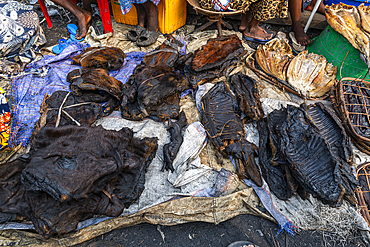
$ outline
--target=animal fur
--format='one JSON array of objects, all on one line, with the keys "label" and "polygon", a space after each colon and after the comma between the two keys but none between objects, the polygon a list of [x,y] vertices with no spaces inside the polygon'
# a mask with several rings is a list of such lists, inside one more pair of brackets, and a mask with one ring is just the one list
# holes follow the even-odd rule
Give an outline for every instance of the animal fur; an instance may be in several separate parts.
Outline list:
[{"label": "animal fur", "polygon": [[73,61],[72,64],[80,64],[84,68],[100,68],[110,70],[116,70],[122,67],[124,60],[126,56],[122,50],[118,48],[114,47],[90,47],[85,50],[85,52],[72,58]]}]

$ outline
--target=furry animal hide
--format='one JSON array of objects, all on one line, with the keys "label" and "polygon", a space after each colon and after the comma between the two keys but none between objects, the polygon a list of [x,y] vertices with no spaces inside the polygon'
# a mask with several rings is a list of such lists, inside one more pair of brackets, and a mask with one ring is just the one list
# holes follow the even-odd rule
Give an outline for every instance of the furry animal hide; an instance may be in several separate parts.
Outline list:
[{"label": "furry animal hide", "polygon": [[150,66],[142,67],[138,66],[135,70],[134,74],[130,77],[128,82],[125,85],[121,106],[122,116],[129,119],[136,120],[140,120],[150,115],[155,116],[162,120],[168,117],[173,118],[177,118],[179,113],[179,93],[187,89],[188,85],[187,81],[179,74],[177,73],[171,68],[163,66]]},{"label": "furry animal hide", "polygon": [[235,34],[230,36],[224,36],[218,37],[214,39],[209,39],[206,45],[195,51],[193,55],[189,57],[185,63],[184,70],[187,79],[191,85],[195,88],[199,85],[203,84],[221,76],[225,75],[228,68],[234,65],[238,62],[245,51],[239,38]]},{"label": "furry animal hide", "polygon": [[85,50],[85,52],[72,58],[73,61],[72,64],[80,64],[84,68],[100,68],[108,70],[116,70],[122,67],[124,60],[126,56],[122,50],[118,48],[114,47],[90,47]]},{"label": "furry animal hide", "polygon": [[31,219],[37,231],[46,238],[58,234],[66,233],[76,229],[78,222],[96,215],[119,216],[124,208],[129,206],[133,201],[137,200],[144,188],[146,169],[156,154],[157,138],[146,138],[140,139],[133,137],[133,133],[129,128],[124,128],[119,131],[106,130],[101,127],[86,127],[66,126],[57,128],[51,127],[45,127],[40,130],[33,141],[29,160],[18,160],[0,166],[0,190],[4,196],[0,197],[0,222],[11,219],[18,214]]},{"label": "furry animal hide", "polygon": [[109,102],[105,104],[104,115],[108,115],[114,110],[121,98],[122,91],[124,86],[121,82],[117,80],[113,77],[109,76],[108,71],[104,69],[97,69],[86,68],[82,69],[77,69],[70,72],[67,76],[67,81],[71,83],[70,86],[73,94],[80,97],[83,101],[88,102],[94,102],[98,103]]},{"label": "furry animal hide", "polygon": [[59,126],[72,125],[76,125],[76,121],[83,126],[89,126],[102,116],[102,112],[103,112],[101,104],[93,102],[84,102],[80,97],[70,94],[67,96],[68,92],[64,91],[55,91],[46,101],[46,109],[47,113],[46,120],[46,126],[51,127],[55,126],[58,118],[59,110],[64,100],[65,100],[62,108]]}]

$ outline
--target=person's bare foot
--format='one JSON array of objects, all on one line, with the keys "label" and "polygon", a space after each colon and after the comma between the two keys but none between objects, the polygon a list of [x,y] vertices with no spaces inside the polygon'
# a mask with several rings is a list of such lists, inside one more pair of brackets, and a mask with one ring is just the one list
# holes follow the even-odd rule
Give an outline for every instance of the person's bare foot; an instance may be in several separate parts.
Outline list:
[{"label": "person's bare foot", "polygon": [[89,12],[84,10],[80,15],[76,16],[78,20],[78,28],[76,36],[76,40],[77,38],[78,40],[83,38],[86,36],[88,28],[88,26],[92,17],[92,14]]},{"label": "person's bare foot", "polygon": [[296,39],[299,44],[305,46],[311,42],[310,38],[308,37],[306,33],[305,33],[300,21],[296,23],[293,23],[292,25],[293,31]]},{"label": "person's bare foot", "polygon": [[[318,12],[325,15],[325,4],[324,6],[323,2],[322,0],[317,11]],[[315,5],[317,0],[313,0],[309,6],[308,5],[307,10],[312,11]]]}]

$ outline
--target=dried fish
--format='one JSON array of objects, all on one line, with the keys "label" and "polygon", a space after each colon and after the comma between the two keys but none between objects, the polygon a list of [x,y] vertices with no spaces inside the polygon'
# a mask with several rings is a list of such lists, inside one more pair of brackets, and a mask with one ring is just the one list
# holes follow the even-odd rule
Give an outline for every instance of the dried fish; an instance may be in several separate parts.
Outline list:
[{"label": "dried fish", "polygon": [[357,9],[360,14],[361,18],[361,26],[366,32],[370,33],[370,6],[364,6],[363,2]]},{"label": "dried fish", "polygon": [[331,63],[327,63],[327,60],[322,55],[318,55],[313,53],[310,53],[306,50],[296,56],[291,62],[288,68],[287,73],[287,80],[289,84],[293,86],[296,91],[301,95],[306,98],[315,98],[324,96],[328,92],[335,83],[336,77],[337,68],[332,65]]},{"label": "dried fish", "polygon": [[366,58],[369,58],[370,53],[369,44],[370,40],[370,36],[362,29],[361,25],[361,21],[359,12],[355,6],[348,5],[341,3],[337,4],[334,4],[330,6],[326,6],[326,15],[327,21],[332,28],[336,31],[343,35],[352,45],[354,47],[364,54]]},{"label": "dried fish", "polygon": [[257,49],[255,54],[256,60],[259,66],[267,73],[276,77],[281,80],[286,81],[286,71],[290,62],[294,57],[292,50],[288,43],[284,40],[276,38],[263,45],[259,45]]}]

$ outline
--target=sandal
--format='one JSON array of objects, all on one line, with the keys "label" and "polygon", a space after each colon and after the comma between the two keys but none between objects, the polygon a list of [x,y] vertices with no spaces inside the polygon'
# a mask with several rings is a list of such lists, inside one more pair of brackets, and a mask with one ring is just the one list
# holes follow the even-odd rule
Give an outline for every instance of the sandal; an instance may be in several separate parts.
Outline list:
[{"label": "sandal", "polygon": [[143,27],[139,25],[136,25],[134,28],[128,31],[127,36],[128,39],[133,42],[136,42],[138,38],[141,34],[143,32],[147,30]]},{"label": "sandal", "polygon": [[243,33],[243,39],[247,41],[255,42],[261,44],[265,44],[274,38],[275,38],[276,34],[274,32],[267,30],[265,30],[267,34],[272,34],[272,37],[268,39],[260,39],[248,36]]},{"label": "sandal", "polygon": [[295,36],[294,32],[290,32],[289,35],[292,41],[292,43],[293,49],[297,51],[297,53],[304,51],[306,48],[306,46],[299,44],[296,39]]},{"label": "sandal", "polygon": [[159,31],[155,32],[147,30],[145,30],[145,31],[141,33],[139,37],[138,37],[136,42],[137,46],[139,46],[143,47],[148,46],[155,43],[157,40],[160,34],[160,32]]}]

